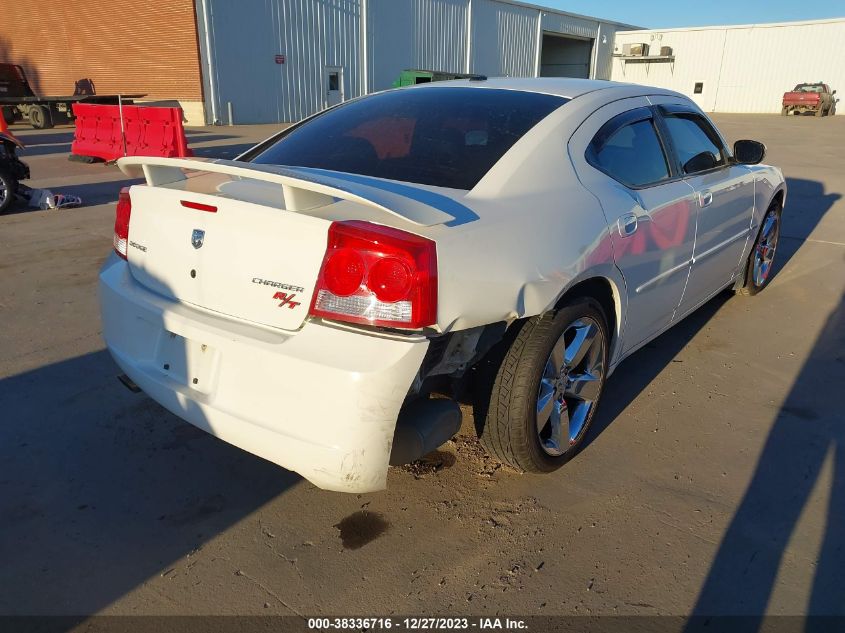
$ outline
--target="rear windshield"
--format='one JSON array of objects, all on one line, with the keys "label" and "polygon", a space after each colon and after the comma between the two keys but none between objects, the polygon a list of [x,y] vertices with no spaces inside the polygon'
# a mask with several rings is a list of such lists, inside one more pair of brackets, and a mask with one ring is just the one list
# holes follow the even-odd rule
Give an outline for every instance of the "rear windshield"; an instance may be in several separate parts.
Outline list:
[{"label": "rear windshield", "polygon": [[824,92],[824,84],[798,84],[793,92],[803,92],[820,93]]},{"label": "rear windshield", "polygon": [[560,96],[496,89],[452,87],[429,87],[379,93],[332,109],[291,130],[269,146],[260,146],[243,158],[256,163],[319,168],[415,183],[470,190],[508,150],[518,140],[541,120],[569,100]]}]

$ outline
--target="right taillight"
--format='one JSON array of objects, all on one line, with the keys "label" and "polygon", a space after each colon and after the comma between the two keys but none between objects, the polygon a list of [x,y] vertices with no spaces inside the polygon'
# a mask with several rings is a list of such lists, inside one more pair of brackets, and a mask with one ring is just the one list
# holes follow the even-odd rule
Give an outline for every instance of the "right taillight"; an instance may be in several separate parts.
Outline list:
[{"label": "right taillight", "polygon": [[122,259],[127,259],[128,237],[131,212],[131,201],[128,187],[123,187],[120,192],[116,208],[113,242],[114,250]]},{"label": "right taillight", "polygon": [[321,268],[310,311],[312,315],[350,322],[380,326],[414,329],[432,325],[436,322],[437,304],[437,268],[435,243],[425,238],[393,228],[362,221],[334,222],[329,229],[327,250]]}]

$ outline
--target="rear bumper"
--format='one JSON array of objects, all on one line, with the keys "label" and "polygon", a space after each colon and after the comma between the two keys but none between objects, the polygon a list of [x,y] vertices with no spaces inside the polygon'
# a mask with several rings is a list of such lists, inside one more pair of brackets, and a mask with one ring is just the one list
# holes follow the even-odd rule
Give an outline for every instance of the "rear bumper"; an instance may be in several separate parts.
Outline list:
[{"label": "rear bumper", "polygon": [[782,107],[797,109],[799,108],[806,109],[818,109],[821,104],[820,102],[812,102],[790,101],[785,101],[782,103]]},{"label": "rear bumper", "polygon": [[429,345],[424,337],[387,338],[310,322],[294,334],[270,330],[214,315],[167,299],[144,288],[132,278],[127,263],[112,254],[100,272],[100,296],[104,339],[117,364],[144,392],[179,417],[232,444],[296,472],[323,489],[348,492],[367,492],[384,488],[397,415]]}]

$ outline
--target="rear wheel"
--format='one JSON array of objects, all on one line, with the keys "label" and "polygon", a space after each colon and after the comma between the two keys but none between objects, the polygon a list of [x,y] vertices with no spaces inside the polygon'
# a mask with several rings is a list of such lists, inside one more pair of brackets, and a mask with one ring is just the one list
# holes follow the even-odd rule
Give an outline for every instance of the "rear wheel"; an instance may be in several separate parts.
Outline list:
[{"label": "rear wheel", "polygon": [[48,107],[35,105],[30,108],[29,115],[30,124],[36,129],[48,129],[53,127],[53,123],[51,113]]},{"label": "rear wheel", "polygon": [[816,117],[820,117],[824,116],[825,112],[823,105],[819,105],[818,109],[817,110],[816,109],[814,114]]},{"label": "rear wheel", "polygon": [[783,116],[787,116],[789,112],[789,108],[785,106],[783,106],[781,111],[781,115]]},{"label": "rear wheel", "polygon": [[764,217],[757,239],[747,261],[745,275],[745,284],[740,290],[740,294],[755,295],[764,289],[770,281],[772,276],[772,269],[779,239],[782,212],[780,204],[774,201]]},{"label": "rear wheel", "polygon": [[14,199],[17,188],[17,181],[12,177],[10,173],[4,170],[0,170],[0,215],[9,209]]},{"label": "rear wheel", "polygon": [[571,459],[580,449],[596,411],[604,386],[608,361],[608,330],[606,318],[598,302],[590,298],[575,298],[556,311],[528,319],[512,341],[496,371],[488,406],[476,405],[475,412],[484,419],[480,439],[487,451],[501,461],[527,472],[547,472],[555,470]]}]

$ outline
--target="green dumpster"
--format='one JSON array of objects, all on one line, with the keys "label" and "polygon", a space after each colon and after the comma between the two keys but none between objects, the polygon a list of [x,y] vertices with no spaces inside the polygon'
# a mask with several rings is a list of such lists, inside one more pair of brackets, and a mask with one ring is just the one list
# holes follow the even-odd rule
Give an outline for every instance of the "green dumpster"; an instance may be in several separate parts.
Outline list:
[{"label": "green dumpster", "polygon": [[484,75],[460,73],[450,73],[438,71],[415,69],[406,69],[401,72],[399,78],[393,82],[392,86],[396,88],[404,86],[426,83],[434,81],[442,81],[458,79],[485,79]]}]

